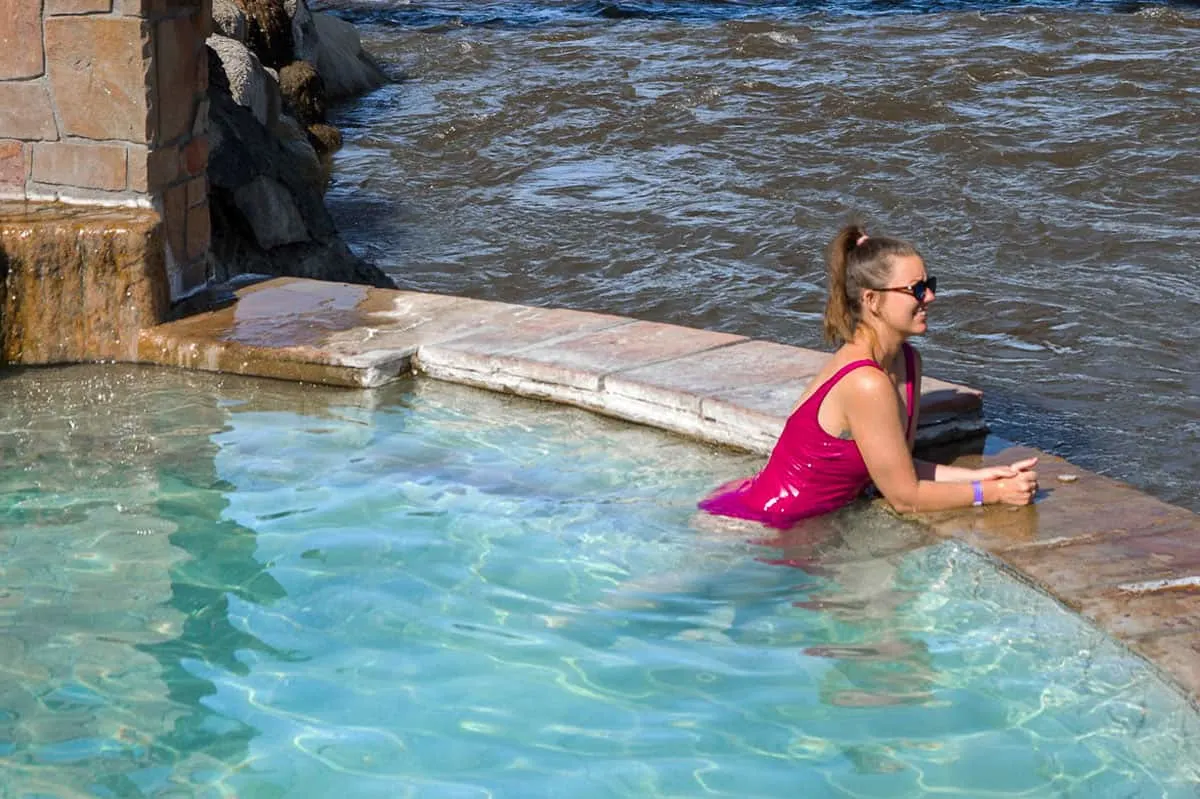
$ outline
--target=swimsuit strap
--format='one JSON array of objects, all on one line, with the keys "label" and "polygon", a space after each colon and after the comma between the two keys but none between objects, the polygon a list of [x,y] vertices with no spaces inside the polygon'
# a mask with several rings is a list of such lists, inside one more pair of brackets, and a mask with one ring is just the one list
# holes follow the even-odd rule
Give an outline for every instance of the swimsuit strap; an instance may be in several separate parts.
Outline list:
[{"label": "swimsuit strap", "polygon": [[814,407],[818,410],[824,398],[839,380],[852,371],[864,365],[868,365],[881,368],[875,361],[868,359],[861,359],[847,364],[842,367],[813,393],[804,403],[804,406],[814,402]]},{"label": "swimsuit strap", "polygon": [[915,356],[914,349],[905,341],[902,346],[905,354],[906,372],[906,386],[907,420],[905,434],[906,440],[911,433],[912,426],[915,416],[915,404],[914,400],[916,389],[914,381],[914,374]]}]

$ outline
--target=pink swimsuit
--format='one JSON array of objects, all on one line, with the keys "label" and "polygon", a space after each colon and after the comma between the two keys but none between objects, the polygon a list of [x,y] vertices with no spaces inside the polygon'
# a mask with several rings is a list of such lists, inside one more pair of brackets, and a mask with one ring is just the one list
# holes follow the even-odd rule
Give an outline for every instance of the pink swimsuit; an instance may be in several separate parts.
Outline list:
[{"label": "pink swimsuit", "polygon": [[[821,404],[834,385],[848,373],[864,365],[880,368],[873,360],[858,360],[843,366],[794,411],[788,420],[765,466],[757,475],[723,484],[697,505],[709,513],[757,521],[773,527],[785,528],[802,519],[827,513],[847,504],[860,495],[871,479],[856,442],[831,436],[820,427],[817,417]],[[906,342],[904,348],[906,367],[907,438],[913,420],[914,396],[913,374],[914,357],[912,348]]]}]

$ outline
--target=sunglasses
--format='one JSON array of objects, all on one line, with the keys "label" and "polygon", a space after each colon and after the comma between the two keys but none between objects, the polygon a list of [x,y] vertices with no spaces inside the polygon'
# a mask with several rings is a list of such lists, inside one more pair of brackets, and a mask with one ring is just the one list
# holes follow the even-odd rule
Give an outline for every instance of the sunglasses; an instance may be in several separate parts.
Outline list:
[{"label": "sunglasses", "polygon": [[910,295],[919,303],[924,302],[927,293],[931,292],[936,294],[937,288],[937,277],[930,276],[925,279],[917,281],[909,286],[895,287],[887,287],[874,289],[878,291],[895,291],[905,293]]}]

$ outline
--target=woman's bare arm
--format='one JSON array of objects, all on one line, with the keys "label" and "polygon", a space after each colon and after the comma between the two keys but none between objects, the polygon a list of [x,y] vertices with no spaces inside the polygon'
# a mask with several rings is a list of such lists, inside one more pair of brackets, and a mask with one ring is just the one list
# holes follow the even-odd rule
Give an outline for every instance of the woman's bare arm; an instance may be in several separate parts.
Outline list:
[{"label": "woman's bare arm", "polygon": [[[890,381],[882,372],[872,369],[858,369],[846,376],[836,388],[837,399],[852,437],[858,446],[873,482],[888,502],[901,512],[933,511],[972,505],[975,498],[974,487],[968,482],[941,482],[919,476],[902,425],[898,398]],[[1036,487],[1036,476],[1032,470],[1016,474],[1008,480],[991,480],[981,483],[984,502],[1007,502],[1013,504],[1028,504]]]}]

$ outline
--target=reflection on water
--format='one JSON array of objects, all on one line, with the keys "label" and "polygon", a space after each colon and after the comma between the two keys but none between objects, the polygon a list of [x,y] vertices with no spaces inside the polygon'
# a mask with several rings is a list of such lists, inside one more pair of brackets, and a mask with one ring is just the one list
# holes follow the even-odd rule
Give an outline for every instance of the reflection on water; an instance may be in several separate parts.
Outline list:
[{"label": "reflection on water", "polygon": [[409,288],[617,313],[818,348],[823,301],[822,248],[850,211],[863,212],[876,228],[913,238],[944,285],[922,345],[930,374],[985,389],[987,417],[996,432],[1145,488],[1165,499],[1200,511],[1200,374],[1188,349],[1200,336],[1200,292],[1191,255],[1200,245],[1200,152],[1193,143],[1200,124],[1200,17],[1192,4],[1108,2],[685,2],[339,2],[338,13],[361,24],[367,46],[404,80],[345,106],[336,114],[348,144],[337,157],[330,207],[351,244]]},{"label": "reflection on water", "polygon": [[0,773],[12,795],[363,796],[811,796],[1017,793],[1028,796],[1189,795],[1200,774],[1200,718],[1142,664],[1047,598],[1014,582],[963,546],[931,543],[921,530],[863,504],[781,533],[694,515],[696,497],[757,461],[579,411],[429,382],[365,392],[163,370],[92,366],[0,373]]}]

